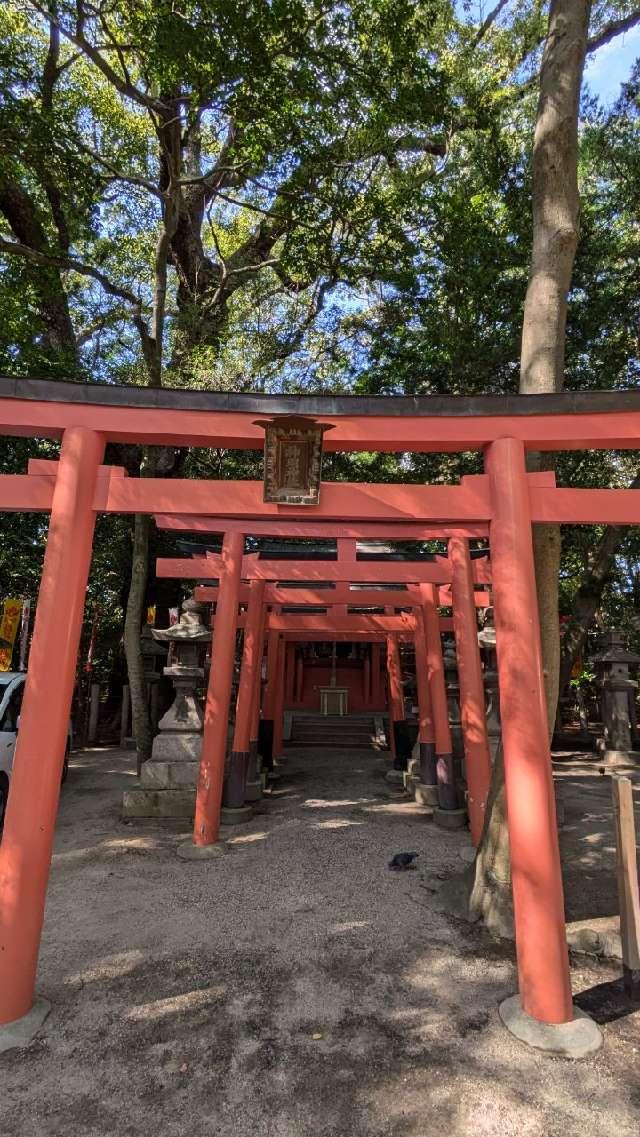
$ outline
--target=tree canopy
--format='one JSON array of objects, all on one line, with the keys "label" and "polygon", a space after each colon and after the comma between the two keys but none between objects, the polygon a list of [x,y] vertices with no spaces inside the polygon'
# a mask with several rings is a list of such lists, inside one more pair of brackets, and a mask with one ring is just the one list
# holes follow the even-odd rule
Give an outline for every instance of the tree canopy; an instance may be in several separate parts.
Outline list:
[{"label": "tree canopy", "polygon": [[[275,0],[125,3],[118,0],[7,1],[0,11],[0,367],[4,372],[82,381],[199,387],[219,390],[495,393],[517,390],[523,308],[531,250],[531,155],[547,6],[535,0],[502,1],[490,10],[446,0]],[[633,386],[638,374],[638,202],[640,198],[639,71],[636,65],[609,106],[583,85],[579,139],[580,237],[569,299],[565,385],[572,389]],[[452,480],[477,465],[477,456],[363,456],[335,458],[330,476],[401,480]],[[34,592],[43,524],[34,518],[4,519],[0,572],[3,592]],[[637,472],[636,455],[563,455],[557,477],[576,484],[630,484]],[[575,528],[563,533],[562,603],[567,610],[601,533]],[[627,2],[593,4],[586,52],[593,53],[640,21],[640,12]],[[627,533],[614,560],[604,600],[613,614],[638,585],[636,538]],[[256,476],[254,458],[202,452],[177,457],[183,471]],[[126,577],[131,557],[129,522],[103,524],[100,534]],[[15,442],[4,456],[5,469],[22,469],[29,446]],[[141,453],[118,456],[138,471]],[[113,590],[113,612],[122,611],[122,591]],[[107,571],[98,552],[93,574]]]}]

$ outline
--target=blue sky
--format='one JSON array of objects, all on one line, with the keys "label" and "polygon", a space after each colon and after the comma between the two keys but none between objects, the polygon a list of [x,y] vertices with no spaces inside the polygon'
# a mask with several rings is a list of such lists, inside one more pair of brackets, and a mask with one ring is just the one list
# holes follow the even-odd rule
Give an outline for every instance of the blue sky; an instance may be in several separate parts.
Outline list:
[{"label": "blue sky", "polygon": [[599,95],[603,102],[608,103],[615,101],[619,93],[621,84],[626,81],[636,60],[640,55],[640,26],[617,38],[601,48],[588,59],[585,68],[585,81],[593,92]]}]

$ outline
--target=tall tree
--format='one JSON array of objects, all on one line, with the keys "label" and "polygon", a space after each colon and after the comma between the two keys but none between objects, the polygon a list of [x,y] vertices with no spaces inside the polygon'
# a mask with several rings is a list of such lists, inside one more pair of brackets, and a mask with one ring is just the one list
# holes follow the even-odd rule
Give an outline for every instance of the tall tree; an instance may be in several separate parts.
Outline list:
[{"label": "tall tree", "polygon": [[[541,394],[562,390],[564,382],[565,335],[568,296],[578,239],[579,204],[578,183],[578,109],[587,42],[590,8],[589,0],[552,0],[540,75],[540,88],[533,149],[532,202],[533,229],[531,263],[523,317],[520,381],[520,393]],[[510,861],[502,753],[495,762],[483,831],[470,881],[469,912],[472,919],[480,920],[500,935],[511,928]],[[557,699],[559,667],[558,585],[561,542],[558,526],[534,526],[534,541],[548,715],[552,730]]]},{"label": "tall tree", "polygon": [[[540,90],[533,153],[532,196],[533,232],[530,274],[524,306],[519,390],[521,394],[542,394],[562,391],[564,383],[567,305],[579,234],[578,149],[578,115],[591,9],[590,0],[552,0],[540,75]],[[558,696],[560,652],[558,584],[561,550],[561,533],[558,525],[535,525],[533,534],[547,709],[551,732],[553,728]],[[534,454],[529,468],[552,468],[550,460]]]}]

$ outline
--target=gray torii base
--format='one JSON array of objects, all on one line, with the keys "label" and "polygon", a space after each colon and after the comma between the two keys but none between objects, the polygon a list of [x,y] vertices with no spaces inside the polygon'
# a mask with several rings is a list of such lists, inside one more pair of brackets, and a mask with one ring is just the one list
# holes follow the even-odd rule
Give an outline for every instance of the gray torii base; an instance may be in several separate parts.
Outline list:
[{"label": "gray torii base", "polygon": [[43,997],[37,997],[31,1010],[18,1019],[0,1026],[0,1053],[15,1049],[22,1049],[27,1047],[33,1040],[45,1021],[51,1010],[51,1003]]},{"label": "gray torii base", "polygon": [[552,1055],[574,1059],[585,1058],[597,1052],[603,1044],[603,1036],[597,1024],[583,1011],[574,1005],[574,1019],[570,1022],[559,1024],[550,1024],[541,1022],[528,1015],[522,1009],[519,995],[514,995],[503,1001],[499,1007],[499,1015],[504,1025],[511,1034],[527,1045]]},{"label": "gray torii base", "polygon": [[226,851],[222,842],[217,842],[212,844],[200,846],[194,844],[192,840],[188,839],[180,844],[176,850],[176,854],[179,859],[187,861],[195,861],[210,860],[218,858]]}]

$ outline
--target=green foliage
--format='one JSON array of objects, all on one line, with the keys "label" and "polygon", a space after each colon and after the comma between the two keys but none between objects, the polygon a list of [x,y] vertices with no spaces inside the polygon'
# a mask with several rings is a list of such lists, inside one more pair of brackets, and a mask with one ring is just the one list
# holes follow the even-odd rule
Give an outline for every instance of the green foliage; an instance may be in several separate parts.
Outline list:
[{"label": "green foliage", "polygon": [[[507,6],[482,30],[473,9],[443,0],[350,0],[333,6],[314,0],[97,1],[57,0],[50,8],[24,0],[6,0],[0,16],[0,369],[11,374],[237,391],[494,394],[517,391],[521,323],[531,244],[530,161],[537,94],[536,78],[548,9],[537,0]],[[607,109],[584,95],[580,140],[581,236],[568,309],[566,384],[571,389],[627,387],[638,383],[638,207],[640,202],[639,73],[635,69],[617,104]],[[130,521],[106,517],[99,522],[88,610],[100,603],[108,658],[117,657],[131,551]],[[337,480],[453,482],[480,469],[479,455],[364,455],[327,455],[324,476]],[[41,517],[0,519],[0,593],[35,593],[44,533]],[[637,471],[637,454],[567,454],[559,460],[558,480],[575,485],[629,484]],[[632,534],[625,541],[603,601],[608,618],[624,619],[640,592],[638,547]],[[201,450],[187,455],[185,473],[195,477],[261,477],[260,454]],[[567,613],[600,530],[575,527],[566,531],[561,601]],[[22,470],[28,453],[55,453],[49,444],[14,442],[6,450],[3,469]],[[631,5],[606,1],[593,8],[592,33],[629,12]]]}]

